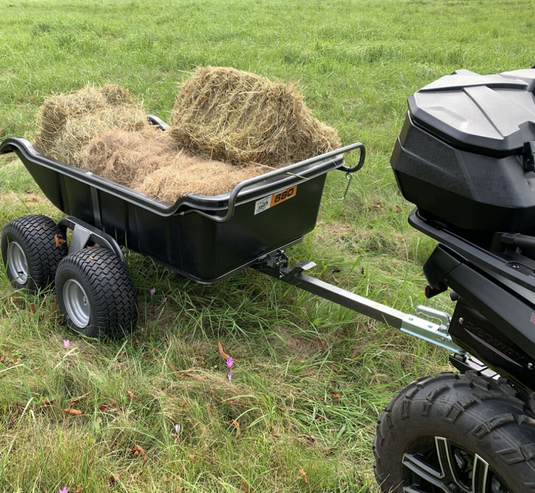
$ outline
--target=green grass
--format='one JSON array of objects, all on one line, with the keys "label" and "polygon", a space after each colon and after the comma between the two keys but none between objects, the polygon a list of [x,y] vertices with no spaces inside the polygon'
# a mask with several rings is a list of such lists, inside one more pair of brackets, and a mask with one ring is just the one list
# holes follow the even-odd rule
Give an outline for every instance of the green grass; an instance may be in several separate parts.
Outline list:
[{"label": "green grass", "polygon": [[[2,270],[0,274],[0,492],[54,492],[63,487],[88,492],[118,491],[139,492],[217,491],[226,492],[378,492],[373,480],[371,446],[375,420],[388,401],[415,377],[447,370],[447,354],[359,315],[252,271],[243,272],[213,287],[194,284],[134,253],[127,260],[139,294],[140,316],[135,334],[123,340],[103,343],[78,338],[61,325],[53,292],[35,296],[13,290]],[[409,229],[405,219],[411,208],[398,193],[388,159],[404,118],[407,97],[420,87],[460,67],[487,74],[533,65],[533,1],[481,0],[336,0],[151,2],[144,0],[105,2],[30,0],[22,2],[0,0],[2,36],[0,40],[0,136],[34,137],[36,110],[48,94],[111,81],[127,87],[150,111],[168,120],[179,82],[197,65],[223,65],[256,72],[274,80],[298,82],[308,104],[319,118],[337,128],[345,145],[360,139],[370,151],[366,166],[355,178],[346,201],[337,201],[347,184],[342,173],[329,175],[317,229],[289,252],[293,261],[309,259],[319,264],[312,274],[407,312],[423,301],[421,267],[434,242]],[[0,226],[20,215],[43,212],[58,220],[62,215],[48,203],[22,165],[10,156],[0,158]],[[219,341],[237,362],[231,383],[218,349]],[[83,397],[71,407],[85,412],[77,416],[66,413],[72,399]],[[439,297],[433,305],[451,311],[447,297]],[[146,456],[131,453],[136,444],[146,452]]]}]

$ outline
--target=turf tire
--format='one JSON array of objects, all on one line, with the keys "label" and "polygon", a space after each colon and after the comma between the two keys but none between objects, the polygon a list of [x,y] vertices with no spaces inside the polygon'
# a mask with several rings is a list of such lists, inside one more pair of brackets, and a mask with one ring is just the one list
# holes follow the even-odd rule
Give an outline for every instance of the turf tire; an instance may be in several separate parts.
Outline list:
[{"label": "turf tire", "polygon": [[[27,289],[36,292],[49,286],[53,283],[56,270],[59,263],[68,254],[68,248],[65,242],[60,229],[54,221],[48,217],[41,215],[30,215],[20,217],[10,222],[4,227],[1,237],[1,249],[3,261],[9,278],[13,286],[18,289]],[[15,266],[18,262],[20,267],[20,260],[24,265],[23,269],[15,271]]]},{"label": "turf tire", "polygon": [[73,329],[89,337],[117,336],[129,332],[134,327],[137,319],[137,298],[133,282],[124,263],[112,251],[105,248],[86,248],[67,256],[59,265],[56,274],[56,294],[59,307],[65,318],[66,323]]},{"label": "turf tire", "polygon": [[[416,491],[424,493],[444,493],[445,489],[427,482],[402,463],[412,464],[406,457],[422,458],[421,463],[428,464],[440,472],[440,463],[433,459],[433,454],[438,457],[437,450],[448,450],[449,456],[454,456],[453,471],[457,478],[462,478],[464,469],[459,469],[457,457],[467,452],[468,464],[471,456],[475,462],[482,459],[488,463],[487,487],[475,493],[497,492],[520,493],[535,492],[535,422],[524,402],[516,397],[515,390],[506,382],[487,379],[474,372],[468,372],[464,375],[449,373],[423,378],[411,384],[393,399],[379,419],[373,445],[375,460],[374,466],[376,478],[384,493],[402,493],[406,491]],[[455,483],[442,478],[448,491],[463,493],[473,491],[470,486],[462,489],[467,480],[460,479],[461,487],[456,489]],[[434,451],[429,446],[429,442],[437,444]],[[447,449],[438,444],[447,444]]]}]

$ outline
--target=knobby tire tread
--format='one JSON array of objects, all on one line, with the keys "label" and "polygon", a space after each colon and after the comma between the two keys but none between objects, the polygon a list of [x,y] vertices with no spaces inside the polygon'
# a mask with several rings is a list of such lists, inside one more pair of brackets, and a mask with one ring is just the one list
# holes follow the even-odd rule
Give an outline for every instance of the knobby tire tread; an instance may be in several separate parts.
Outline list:
[{"label": "knobby tire tread", "polygon": [[[404,452],[403,447],[418,438],[418,433],[433,434],[429,431],[435,426],[435,436],[443,436],[448,439],[461,440],[464,432],[474,448],[473,452],[485,455],[487,460],[494,457],[494,464],[490,466],[499,475],[507,475],[503,479],[509,485],[514,477],[514,493],[535,492],[535,420],[524,401],[516,397],[516,391],[505,381],[490,380],[474,372],[468,372],[464,375],[446,373],[433,377],[424,377],[412,383],[393,399],[379,418],[373,445],[375,460],[374,466],[376,478],[384,492],[402,492],[401,458]],[[421,431],[413,429],[422,426]]]}]

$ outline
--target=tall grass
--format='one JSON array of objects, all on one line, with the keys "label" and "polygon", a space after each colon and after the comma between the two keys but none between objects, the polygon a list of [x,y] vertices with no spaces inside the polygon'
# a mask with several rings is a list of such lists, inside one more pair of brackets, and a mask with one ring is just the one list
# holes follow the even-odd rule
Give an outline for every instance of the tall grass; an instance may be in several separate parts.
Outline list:
[{"label": "tall grass", "polygon": [[[34,296],[14,290],[0,270],[0,492],[105,491],[375,492],[372,469],[371,444],[376,416],[399,390],[415,378],[447,369],[447,354],[366,318],[252,271],[243,272],[215,286],[198,286],[138,255],[130,254],[127,261],[139,294],[140,318],[135,333],[123,340],[103,343],[79,338],[62,326],[53,292]],[[406,112],[406,98],[418,88],[460,67],[487,74],[533,65],[533,2],[496,0],[294,0],[166,1],[128,0],[84,2],[73,0],[0,0],[2,36],[0,40],[0,138],[16,135],[34,139],[36,110],[48,94],[108,82],[124,85],[152,111],[167,120],[180,82],[197,65],[233,66],[277,80],[298,82],[307,102],[319,118],[338,129],[344,144],[362,140],[370,151],[366,166],[353,181],[347,200],[338,202],[347,184],[341,172],[328,178],[317,229],[289,252],[293,262],[309,258],[318,264],[313,275],[408,312],[423,301],[421,267],[434,242],[410,230],[405,219],[411,208],[399,194],[387,161]],[[62,215],[48,203],[22,165],[11,156],[0,158],[0,227],[19,215],[42,212],[58,220]],[[219,341],[236,362],[232,381],[217,348]],[[444,297],[433,306],[452,309]]]}]

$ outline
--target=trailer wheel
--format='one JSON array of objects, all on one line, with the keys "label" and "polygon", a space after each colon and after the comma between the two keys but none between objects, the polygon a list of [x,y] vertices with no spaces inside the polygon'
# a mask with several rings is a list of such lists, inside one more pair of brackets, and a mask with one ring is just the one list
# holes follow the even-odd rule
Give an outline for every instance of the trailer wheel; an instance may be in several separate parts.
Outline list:
[{"label": "trailer wheel", "polygon": [[524,402],[515,397],[515,390],[505,382],[489,380],[471,371],[464,375],[449,373],[421,379],[411,384],[393,399],[379,419],[373,446],[375,458],[375,474],[383,493],[520,493],[535,492],[535,420],[525,410]]},{"label": "trailer wheel", "polygon": [[35,292],[48,286],[53,282],[56,269],[61,260],[68,254],[68,248],[60,229],[54,221],[47,216],[39,215],[30,215],[20,217],[10,222],[4,227],[1,237],[1,249],[3,261],[6,268],[8,277],[15,288],[20,289],[25,288]]},{"label": "trailer wheel", "polygon": [[131,278],[124,263],[110,250],[103,248],[86,248],[69,255],[60,262],[56,274],[56,293],[59,307],[65,318],[68,325],[76,331],[90,337],[113,336],[130,331],[135,324],[137,317],[137,305],[135,289]]}]

